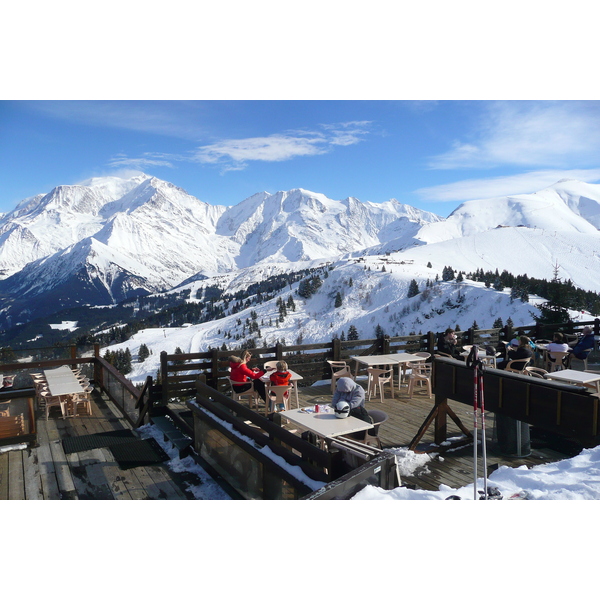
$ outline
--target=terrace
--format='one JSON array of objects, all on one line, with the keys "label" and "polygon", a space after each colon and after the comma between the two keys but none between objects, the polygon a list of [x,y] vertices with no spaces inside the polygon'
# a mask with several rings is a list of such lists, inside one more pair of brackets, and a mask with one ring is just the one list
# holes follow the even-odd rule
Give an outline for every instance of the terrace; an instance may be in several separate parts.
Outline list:
[{"label": "terrace", "polygon": [[[1,372],[16,375],[15,386],[1,393],[0,401],[25,402],[27,423],[21,435],[1,440],[12,444],[27,443],[28,447],[0,453],[0,499],[192,499],[191,487],[201,484],[197,474],[175,472],[165,456],[122,456],[123,439],[139,433],[139,427],[151,422],[161,425],[164,435],[158,450],[193,461],[210,473],[233,498],[262,498],[347,497],[367,482],[386,487],[397,486],[393,448],[408,448],[436,455],[423,470],[400,478],[403,486],[436,491],[441,483],[456,489],[472,482],[473,448],[467,434],[472,424],[472,371],[450,359],[434,360],[434,399],[419,391],[410,399],[406,388],[395,386],[393,397],[388,392],[384,403],[371,399],[366,408],[384,410],[390,417],[379,430],[383,453],[372,447],[342,448],[330,453],[310,444],[285,427],[278,426],[243,403],[234,403],[228,395],[226,381],[228,352],[161,356],[162,366],[159,385],[149,379],[141,390],[134,386],[100,356],[97,346],[92,356],[78,358],[73,348],[69,358],[2,364]],[[486,407],[488,411],[488,472],[498,467],[544,464],[577,454],[584,447],[598,444],[598,395],[578,387],[516,375],[495,373],[486,372]],[[330,385],[309,385],[329,378],[327,359],[346,359],[350,356],[426,350],[429,335],[292,347],[277,346],[253,351],[257,364],[282,356],[304,379],[299,389],[300,407],[331,399]],[[85,371],[94,385],[92,414],[63,419],[54,412],[46,422],[45,415],[35,411],[34,390],[27,384],[30,372],[66,365],[77,366]],[[494,414],[501,413],[532,424],[532,454],[513,458],[502,453],[494,436]],[[472,342],[503,338],[501,331],[472,332]],[[303,469],[300,478],[293,467]]]}]

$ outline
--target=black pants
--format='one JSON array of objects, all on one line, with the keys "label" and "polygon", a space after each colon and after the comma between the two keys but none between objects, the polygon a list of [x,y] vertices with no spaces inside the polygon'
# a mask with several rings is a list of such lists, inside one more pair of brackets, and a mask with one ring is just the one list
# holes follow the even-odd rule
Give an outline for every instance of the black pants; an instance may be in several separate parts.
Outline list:
[{"label": "black pants", "polygon": [[[265,385],[263,381],[259,379],[253,379],[254,387],[255,391],[256,390],[263,401],[266,402],[266,396]],[[236,392],[240,393],[248,390],[252,387],[252,383],[246,383],[242,384],[233,386]]]}]

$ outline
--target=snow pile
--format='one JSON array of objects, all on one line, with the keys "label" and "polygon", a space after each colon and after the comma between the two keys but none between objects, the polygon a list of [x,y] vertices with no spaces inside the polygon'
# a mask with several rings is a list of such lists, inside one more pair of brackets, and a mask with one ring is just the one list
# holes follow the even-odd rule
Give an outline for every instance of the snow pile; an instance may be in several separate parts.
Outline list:
[{"label": "snow pile", "polygon": [[[514,468],[503,466],[492,473],[488,479],[488,487],[497,487],[504,499],[520,491],[526,491],[530,499],[543,500],[600,500],[600,446],[589,449],[585,449],[577,456],[557,462],[528,468],[524,466]],[[438,491],[411,490],[402,486],[388,491],[369,485],[353,497],[354,500],[444,500],[451,495],[456,495],[465,500],[472,500],[474,496],[473,484],[457,489],[442,485]],[[477,490],[483,490],[483,478],[478,480]]]},{"label": "snow pile", "polygon": [[170,458],[166,466],[176,473],[185,473],[196,477],[199,483],[189,482],[186,490],[193,494],[194,498],[198,500],[227,500],[231,499],[203,468],[197,464],[192,457],[179,458],[178,450],[169,443],[164,441],[164,435],[155,425],[149,424],[141,427],[136,430],[140,435],[143,440],[151,437],[155,439]]}]

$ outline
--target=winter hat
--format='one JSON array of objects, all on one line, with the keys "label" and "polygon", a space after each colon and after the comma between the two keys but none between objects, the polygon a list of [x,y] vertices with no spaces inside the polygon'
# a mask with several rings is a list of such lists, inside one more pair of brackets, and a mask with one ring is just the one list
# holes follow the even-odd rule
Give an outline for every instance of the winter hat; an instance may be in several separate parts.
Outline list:
[{"label": "winter hat", "polygon": [[585,326],[582,331],[583,334],[589,334],[593,332],[592,327],[588,326]]}]

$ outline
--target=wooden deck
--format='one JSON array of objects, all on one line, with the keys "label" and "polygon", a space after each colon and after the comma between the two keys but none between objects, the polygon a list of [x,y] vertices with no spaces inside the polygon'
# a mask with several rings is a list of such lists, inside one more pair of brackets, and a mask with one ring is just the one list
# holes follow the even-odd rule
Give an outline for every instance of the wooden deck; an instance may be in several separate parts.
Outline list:
[{"label": "wooden deck", "polygon": [[[437,491],[441,484],[457,489],[473,483],[473,444],[468,442],[460,449],[447,450],[434,445],[433,426],[425,434],[417,448],[417,452],[427,452],[434,458],[412,476],[402,478],[402,484],[410,488]],[[405,387],[395,388],[393,400],[387,387],[386,392],[387,396],[383,404],[377,399],[365,403],[367,410],[374,409],[381,410],[388,414],[390,419],[379,428],[379,436],[384,448],[407,448],[434,405],[424,392],[416,392],[410,400]],[[494,438],[494,414],[486,413],[486,439],[488,474],[502,465],[517,467],[525,465],[529,468],[536,465],[554,462],[573,456],[580,452],[581,448],[574,444],[560,443],[549,436],[535,437],[533,430],[531,443],[532,449],[530,456],[523,458],[506,457],[500,454],[498,445]],[[331,398],[331,387],[325,386],[300,388],[300,406],[314,404],[316,400],[324,402]],[[473,428],[473,408],[454,401],[449,401],[449,405],[470,432]],[[448,437],[458,438],[464,435],[452,420],[448,418]],[[479,476],[484,475],[480,450],[478,469]],[[365,385],[365,380],[358,379],[360,384]]]},{"label": "wooden deck", "polygon": [[95,392],[92,404],[92,416],[80,416],[64,420],[52,413],[48,421],[42,416],[37,418],[38,436],[38,447],[0,453],[0,500],[9,499],[23,500],[36,499],[92,499],[96,500],[149,499],[186,499],[193,498],[185,489],[185,476],[171,472],[165,464],[131,468],[122,471],[108,448],[100,448],[82,452],[65,454],[61,441],[65,436],[77,436],[131,428],[114,407]]},{"label": "wooden deck", "polygon": [[[115,407],[95,392],[92,416],[80,416],[63,420],[55,414],[48,419],[37,417],[39,447],[0,453],[0,499],[194,499],[186,489],[190,484],[197,485],[199,481],[197,475],[172,472],[165,463],[154,466],[138,467],[122,470],[107,447],[65,455],[61,441],[65,436],[77,436],[131,428]],[[402,479],[405,486],[418,489],[437,490],[442,483],[454,489],[473,483],[473,446],[467,442],[462,449],[447,451],[433,445],[433,427],[424,436],[416,451],[431,453],[432,459],[420,471]],[[396,388],[393,399],[388,395],[383,404],[377,400],[366,403],[367,409],[384,410],[390,418],[380,429],[379,433],[384,448],[407,448],[433,406],[433,401],[420,391],[410,400],[404,387],[399,392]],[[525,458],[512,458],[501,455],[493,438],[494,415],[487,414],[487,451],[488,473],[502,465],[517,467],[524,465],[529,467],[559,460],[577,454],[580,448],[574,446],[558,448],[552,441],[536,440],[532,435],[532,454]],[[301,406],[313,405],[317,401],[326,402],[331,399],[330,385],[299,388]],[[473,414],[471,407],[451,401],[450,406],[468,430],[472,430]],[[461,437],[462,433],[452,420],[448,420],[448,434],[452,437]],[[177,404],[174,409],[185,410],[185,404]],[[482,474],[481,457],[478,472]]]}]

